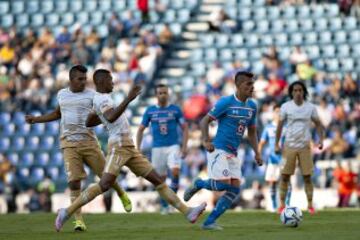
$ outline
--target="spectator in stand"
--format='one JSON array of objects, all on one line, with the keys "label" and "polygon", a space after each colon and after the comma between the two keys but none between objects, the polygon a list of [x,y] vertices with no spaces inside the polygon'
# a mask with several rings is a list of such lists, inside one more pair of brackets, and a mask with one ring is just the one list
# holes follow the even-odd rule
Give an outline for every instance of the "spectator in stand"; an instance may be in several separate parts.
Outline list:
[{"label": "spectator in stand", "polygon": [[330,151],[330,158],[333,159],[341,159],[345,156],[344,155],[348,148],[348,145],[344,138],[343,139],[342,133],[339,128],[335,127],[333,135],[331,144],[329,149]]},{"label": "spectator in stand", "polygon": [[11,69],[14,65],[16,59],[15,58],[15,52],[14,45],[9,42],[11,41],[8,41],[4,43],[4,44],[0,49],[0,64],[4,65],[8,70],[12,70]]},{"label": "spectator in stand", "polygon": [[349,207],[349,203],[351,196],[353,192],[356,188],[356,174],[352,172],[351,164],[350,160],[347,164],[346,168],[341,167],[341,163],[338,159],[337,163],[337,167],[334,171],[333,176],[334,176],[338,183],[338,190],[339,198],[338,207]]},{"label": "spectator in stand", "polygon": [[308,61],[308,57],[306,53],[302,50],[300,46],[296,46],[293,50],[291,54],[290,55],[289,59],[291,64],[293,74],[296,70],[296,66],[301,63],[307,62]]},{"label": "spectator in stand", "polygon": [[309,60],[306,61],[302,63],[299,63],[296,68],[296,72],[300,80],[306,81],[307,86],[308,85],[311,83],[308,81],[311,81],[315,75],[317,71],[312,65],[311,61]]},{"label": "spectator in stand", "polygon": [[137,6],[140,12],[141,12],[142,22],[145,23],[149,21],[149,11],[148,0],[137,0]]},{"label": "spectator in stand", "polygon": [[159,35],[159,43],[161,46],[165,46],[165,47],[170,43],[173,38],[173,34],[171,30],[170,29],[168,24],[164,24],[162,29]]}]

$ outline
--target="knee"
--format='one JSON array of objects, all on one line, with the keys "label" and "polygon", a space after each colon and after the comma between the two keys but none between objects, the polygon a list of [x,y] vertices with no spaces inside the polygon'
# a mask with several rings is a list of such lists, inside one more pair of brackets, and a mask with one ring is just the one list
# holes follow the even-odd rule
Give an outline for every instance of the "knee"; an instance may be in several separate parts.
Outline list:
[{"label": "knee", "polygon": [[99,184],[102,191],[102,192],[106,192],[107,191],[112,187],[113,183],[113,182],[108,180],[104,180],[102,179]]},{"label": "knee", "polygon": [[165,182],[166,181],[162,178],[161,178],[154,170],[150,172],[145,178],[147,180],[151,182],[155,187]]},{"label": "knee", "polygon": [[69,185],[70,190],[80,190],[81,188],[81,181],[79,180],[75,180],[77,181],[72,181],[68,182],[68,187]]},{"label": "knee", "polygon": [[304,175],[303,178],[305,183],[311,183],[311,175]]}]

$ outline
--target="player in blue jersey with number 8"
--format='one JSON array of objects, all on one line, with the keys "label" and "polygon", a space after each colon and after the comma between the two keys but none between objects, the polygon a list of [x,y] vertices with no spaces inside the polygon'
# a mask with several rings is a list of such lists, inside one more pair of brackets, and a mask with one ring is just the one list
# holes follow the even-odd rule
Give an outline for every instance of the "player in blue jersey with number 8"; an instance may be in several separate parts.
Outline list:
[{"label": "player in blue jersey with number 8", "polygon": [[[237,157],[237,151],[242,140],[245,130],[248,129],[248,139],[251,146],[255,153],[255,161],[260,167],[263,162],[260,154],[258,150],[258,142],[256,126],[257,105],[251,98],[254,90],[254,75],[249,72],[240,71],[235,76],[236,93],[230,96],[223,97],[216,103],[214,108],[201,120],[202,142],[207,152],[208,166],[207,164],[209,179],[207,180],[195,179],[191,187],[186,190],[184,194],[184,200],[187,201],[198,191],[204,188],[213,191],[225,191],[224,195],[218,200],[215,207],[201,227],[205,230],[222,230],[221,226],[217,225],[216,220],[229,208],[240,191],[241,167],[241,161]],[[218,124],[217,132],[215,137],[212,141],[209,136],[209,124],[216,119]]]}]

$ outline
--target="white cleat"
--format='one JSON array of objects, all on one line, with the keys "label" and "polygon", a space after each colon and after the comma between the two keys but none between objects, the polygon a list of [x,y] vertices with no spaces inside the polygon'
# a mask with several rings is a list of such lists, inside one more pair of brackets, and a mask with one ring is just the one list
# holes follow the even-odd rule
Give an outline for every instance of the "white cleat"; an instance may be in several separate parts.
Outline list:
[{"label": "white cleat", "polygon": [[55,222],[55,228],[57,232],[59,232],[63,226],[65,222],[69,219],[69,217],[65,208],[62,208],[58,210],[58,212]]},{"label": "white cleat", "polygon": [[202,228],[203,230],[207,230],[222,231],[223,229],[224,228],[220,226],[216,223],[211,223],[213,224],[203,225],[202,224]]},{"label": "white cleat", "polygon": [[192,208],[190,208],[189,213],[188,211],[186,218],[190,221],[188,222],[195,223],[201,214],[205,211],[207,205],[205,202],[196,207]]}]

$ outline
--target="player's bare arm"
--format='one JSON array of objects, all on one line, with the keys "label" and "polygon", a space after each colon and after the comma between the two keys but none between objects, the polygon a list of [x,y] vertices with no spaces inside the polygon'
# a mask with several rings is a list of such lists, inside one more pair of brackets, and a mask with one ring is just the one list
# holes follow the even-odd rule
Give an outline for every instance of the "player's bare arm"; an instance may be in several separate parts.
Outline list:
[{"label": "player's bare arm", "polygon": [[319,119],[313,119],[313,121],[315,125],[316,129],[320,139],[318,144],[318,148],[321,150],[323,148],[324,132],[324,128],[321,123]]},{"label": "player's bare arm", "polygon": [[117,120],[123,113],[126,109],[129,103],[133,101],[141,92],[141,86],[139,85],[133,85],[129,92],[128,96],[124,99],[118,107],[107,110],[104,114],[105,119],[111,123]]},{"label": "player's bare arm", "polygon": [[284,123],[284,121],[283,120],[279,120],[276,131],[276,136],[275,147],[275,151],[278,155],[281,151],[281,149],[279,144],[281,136],[282,136],[282,131]]},{"label": "player's bare arm", "polygon": [[258,150],[260,154],[261,154],[266,143],[266,141],[264,140],[260,140],[259,144],[258,145]]},{"label": "player's bare arm", "polygon": [[49,122],[53,121],[58,120],[61,118],[61,113],[60,108],[58,105],[53,112],[43,115],[39,116],[27,115],[25,117],[26,122],[30,124],[41,123]]},{"label": "player's bare arm", "polygon": [[183,135],[181,151],[181,156],[183,159],[186,155],[187,151],[187,146],[189,135],[189,128],[187,123],[185,123],[181,125],[181,127]]},{"label": "player's bare arm", "polygon": [[85,122],[86,127],[94,127],[102,123],[101,120],[95,112],[90,112],[86,120],[86,124]]},{"label": "player's bare arm", "polygon": [[136,137],[136,146],[138,150],[141,150],[141,145],[143,137],[144,130],[147,128],[145,126],[141,124],[138,129]]},{"label": "player's bare arm", "polygon": [[209,127],[210,123],[214,120],[208,115],[207,115],[201,120],[200,124],[202,136],[202,143],[205,148],[208,152],[210,152],[214,151],[214,145],[213,145],[209,136]]},{"label": "player's bare arm", "polygon": [[261,155],[259,151],[258,143],[257,130],[255,125],[248,127],[248,138],[250,145],[253,149],[255,153],[255,160],[256,162],[260,167],[263,163],[263,159],[262,161]]}]

